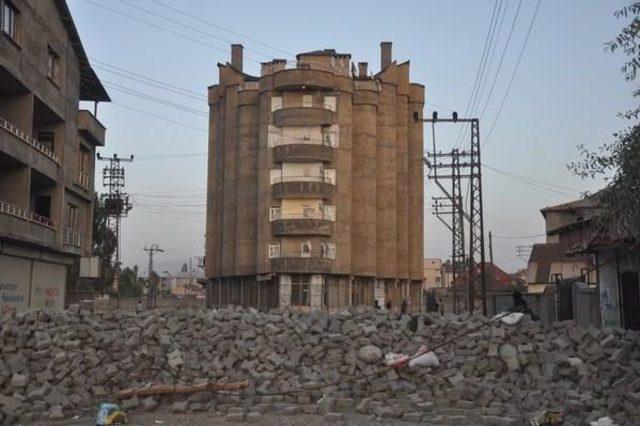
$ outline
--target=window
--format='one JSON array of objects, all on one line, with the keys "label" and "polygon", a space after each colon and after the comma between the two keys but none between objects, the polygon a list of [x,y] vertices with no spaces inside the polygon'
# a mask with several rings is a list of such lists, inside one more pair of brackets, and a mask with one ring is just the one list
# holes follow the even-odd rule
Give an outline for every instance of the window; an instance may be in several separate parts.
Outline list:
[{"label": "window", "polygon": [[321,247],[321,257],[327,259],[335,259],[336,255],[336,247],[335,243],[323,243]]},{"label": "window", "polygon": [[302,98],[303,103],[303,107],[307,108],[312,107],[313,104],[312,99],[312,95],[308,95],[304,94]]},{"label": "window", "polygon": [[19,14],[17,10],[14,5],[7,0],[0,0],[2,4],[1,12],[1,23],[2,31],[15,41],[17,41],[18,18]]},{"label": "window", "polygon": [[336,102],[337,100],[335,96],[325,96],[324,99],[324,108],[331,111],[335,112],[336,110]]},{"label": "window", "polygon": [[79,164],[79,171],[82,173],[87,174],[89,173],[90,157],[90,152],[88,149],[81,145],[80,147]]},{"label": "window", "polygon": [[68,202],[67,207],[67,217],[66,219],[68,228],[77,229],[78,227],[78,207]]},{"label": "window", "polygon": [[47,149],[52,152],[54,151],[55,133],[51,131],[39,131],[37,135],[37,138],[40,143]]},{"label": "window", "polygon": [[269,214],[270,220],[271,221],[277,220],[281,218],[281,207],[279,206],[272,206],[271,205]]},{"label": "window", "polygon": [[278,258],[280,257],[280,244],[278,243],[271,243],[269,246],[268,255],[269,259]]},{"label": "window", "polygon": [[324,218],[325,220],[334,221],[336,220],[336,206],[332,205],[325,205],[324,208]]},{"label": "window", "polygon": [[270,172],[270,184],[272,184],[272,185],[276,183],[282,182],[282,170],[280,169],[271,169]]},{"label": "window", "polygon": [[291,274],[291,306],[306,306],[310,305],[310,293],[309,289],[310,285],[310,276],[306,274]]},{"label": "window", "polygon": [[48,69],[47,76],[53,81],[57,83],[59,82],[60,64],[60,58],[58,54],[49,46],[48,52],[49,56],[48,63]]},{"label": "window", "polygon": [[303,214],[303,218],[305,218],[310,219],[315,217],[315,210],[312,206],[308,205],[303,205],[302,208]]},{"label": "window", "polygon": [[324,170],[324,181],[329,184],[334,185],[336,184],[336,170],[334,169],[328,169]]},{"label": "window", "polygon": [[304,258],[307,258],[311,256],[311,242],[307,241],[301,243],[301,249],[300,256]]},{"label": "window", "polygon": [[273,112],[282,109],[282,98],[281,96],[271,97],[271,111]]}]

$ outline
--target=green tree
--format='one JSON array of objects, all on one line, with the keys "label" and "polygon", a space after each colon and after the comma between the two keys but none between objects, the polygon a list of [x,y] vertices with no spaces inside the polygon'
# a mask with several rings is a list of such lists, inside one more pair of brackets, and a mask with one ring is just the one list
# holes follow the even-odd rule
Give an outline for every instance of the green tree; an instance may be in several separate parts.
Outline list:
[{"label": "green tree", "polygon": [[[614,236],[626,238],[640,242],[640,126],[637,121],[640,114],[640,106],[618,115],[633,122],[628,128],[614,135],[614,141],[603,145],[595,151],[590,151],[580,144],[579,149],[581,159],[568,165],[569,169],[583,178],[591,178],[600,177],[604,178],[606,185],[604,189],[595,195],[602,209],[597,219],[603,232]],[[606,48],[612,52],[622,51],[627,58],[621,69],[626,80],[637,85],[632,94],[636,98],[640,97],[640,89],[636,83],[640,66],[640,2],[633,2],[614,13],[617,18],[629,20],[612,41],[606,43]]]},{"label": "green tree", "polygon": [[133,268],[126,267],[120,272],[119,295],[126,298],[137,298],[142,296],[143,292],[143,285],[138,278],[138,267],[134,266]]}]

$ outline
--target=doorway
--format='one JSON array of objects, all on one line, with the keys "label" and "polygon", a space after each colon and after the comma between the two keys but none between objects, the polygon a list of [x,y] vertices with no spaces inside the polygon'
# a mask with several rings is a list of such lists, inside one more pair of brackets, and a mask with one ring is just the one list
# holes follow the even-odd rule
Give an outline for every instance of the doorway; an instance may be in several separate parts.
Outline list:
[{"label": "doorway", "polygon": [[637,272],[625,272],[620,275],[621,299],[622,323],[625,328],[633,330],[640,330],[640,287],[639,276]]}]

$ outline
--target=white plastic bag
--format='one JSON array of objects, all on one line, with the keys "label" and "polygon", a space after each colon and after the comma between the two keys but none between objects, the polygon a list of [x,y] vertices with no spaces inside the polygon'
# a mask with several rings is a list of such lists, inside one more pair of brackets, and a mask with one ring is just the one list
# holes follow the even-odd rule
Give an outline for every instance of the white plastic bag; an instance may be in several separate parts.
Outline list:
[{"label": "white plastic bag", "polygon": [[509,325],[514,325],[518,323],[523,317],[524,315],[523,313],[515,312],[507,314],[506,316],[504,312],[493,317],[493,321],[494,320],[499,318],[502,323]]},{"label": "white plastic bag", "polygon": [[399,367],[406,363],[409,359],[409,356],[408,356],[404,354],[398,354],[390,352],[386,354],[385,355],[385,361],[387,366]]},{"label": "white plastic bag", "polygon": [[437,357],[431,350],[430,352],[425,353],[414,358],[409,361],[409,366],[412,367],[416,366],[423,367],[439,367],[439,361]]}]

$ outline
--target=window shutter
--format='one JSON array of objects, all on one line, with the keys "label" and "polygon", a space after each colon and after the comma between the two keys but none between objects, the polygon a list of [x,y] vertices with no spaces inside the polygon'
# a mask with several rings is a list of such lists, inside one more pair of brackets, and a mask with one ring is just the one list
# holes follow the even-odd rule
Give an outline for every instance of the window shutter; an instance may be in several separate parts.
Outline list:
[{"label": "window shutter", "polygon": [[269,248],[268,257],[271,259],[280,257],[280,244],[276,243],[270,243]]},{"label": "window shutter", "polygon": [[271,98],[271,111],[273,112],[282,109],[282,97],[278,96]]},{"label": "window shutter", "polygon": [[326,258],[331,259],[335,259],[336,257],[336,247],[335,243],[326,243]]},{"label": "window shutter", "polygon": [[331,111],[335,112],[336,108],[337,100],[335,96],[325,96],[324,99],[324,108]]},{"label": "window shutter", "polygon": [[328,205],[324,206],[324,216],[325,220],[334,221],[336,220],[336,206],[334,205]]},{"label": "window shutter", "polygon": [[312,95],[303,95],[303,107],[307,108],[312,107],[313,103],[312,102]]},{"label": "window shutter", "polygon": [[336,170],[334,169],[327,169],[325,170],[324,171],[324,178],[326,182],[331,184],[334,185],[336,184]]},{"label": "window shutter", "polygon": [[274,184],[282,181],[282,170],[280,169],[271,169],[270,172],[270,184],[272,185]]}]

